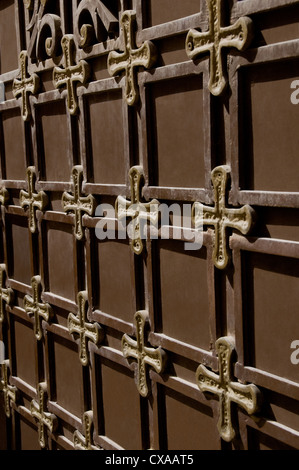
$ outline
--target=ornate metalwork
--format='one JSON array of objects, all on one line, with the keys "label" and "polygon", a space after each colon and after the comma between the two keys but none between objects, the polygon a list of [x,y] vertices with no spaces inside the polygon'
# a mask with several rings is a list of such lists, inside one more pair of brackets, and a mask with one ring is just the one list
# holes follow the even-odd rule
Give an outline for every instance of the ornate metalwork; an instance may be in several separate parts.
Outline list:
[{"label": "ornate metalwork", "polygon": [[209,370],[201,363],[196,372],[196,381],[199,388],[202,392],[209,392],[219,397],[220,403],[220,414],[218,424],[218,428],[221,438],[228,442],[234,439],[236,432],[232,423],[232,404],[234,403],[246,410],[249,415],[256,413],[259,409],[261,397],[260,391],[255,385],[251,384],[245,385],[238,382],[234,382],[232,376],[232,354],[234,351],[234,340],[230,337],[222,337],[215,342],[216,352],[218,356],[219,370],[219,375]]},{"label": "ornate metalwork", "polygon": [[93,413],[92,411],[88,411],[83,414],[84,436],[77,430],[74,433],[73,439],[74,445],[75,450],[87,450],[98,450],[97,446],[92,445],[92,437],[93,417]]},{"label": "ornate metalwork", "polygon": [[[31,32],[31,36],[28,48],[28,55],[33,58],[34,47],[35,49],[37,59],[42,60],[43,56],[42,51],[42,47],[44,47],[47,55],[50,57],[55,57],[62,35],[61,24],[61,20],[59,16],[50,13],[44,14],[46,5],[49,0],[35,0],[33,5],[33,1],[24,0],[25,7],[28,9],[33,9],[33,12],[31,20],[26,30]],[[48,36],[45,40],[44,45],[42,43],[42,38],[44,37],[44,33]],[[51,34],[48,37],[49,29]]]},{"label": "ornate metalwork", "polygon": [[156,49],[153,43],[146,40],[140,48],[135,48],[135,44],[133,30],[133,24],[136,20],[136,11],[124,11],[121,20],[121,28],[123,33],[124,43],[124,51],[122,52],[113,51],[109,53],[108,60],[108,70],[111,76],[117,75],[124,71],[126,76],[125,97],[128,105],[132,106],[137,103],[139,96],[139,92],[137,83],[136,72],[137,67],[143,67],[147,69],[151,68],[154,64],[157,58]]},{"label": "ornate metalwork", "polygon": [[[108,34],[114,35],[118,30],[119,24],[118,20],[101,0],[82,0],[79,5],[76,11],[75,28],[75,36],[77,39],[80,47],[86,47],[91,45],[95,37],[98,42],[101,42],[101,33],[100,20]],[[85,18],[87,13],[89,13],[92,24],[83,24],[80,26],[81,22],[81,18]]]},{"label": "ornate metalwork", "polygon": [[76,84],[80,82],[83,86],[87,82],[90,70],[88,63],[84,60],[80,60],[78,64],[75,64],[74,57],[74,47],[75,45],[73,35],[66,35],[62,37],[61,43],[65,64],[65,68],[58,67],[54,67],[53,74],[53,81],[55,88],[66,87],[67,91],[67,104],[70,114],[75,115],[78,111],[78,101],[76,91]]},{"label": "ornate metalwork", "polygon": [[24,121],[28,121],[30,119],[31,113],[29,98],[29,94],[36,94],[39,89],[40,81],[38,75],[34,73],[31,76],[27,77],[27,73],[28,57],[26,51],[21,51],[20,56],[20,70],[21,78],[14,79],[13,84],[13,94],[15,98],[21,97],[21,111],[22,117]]},{"label": "ornate metalwork", "polygon": [[35,183],[36,178],[35,167],[28,167],[27,170],[28,192],[23,190],[20,191],[20,202],[22,208],[28,207],[28,218],[29,228],[32,233],[35,233],[37,228],[35,209],[42,211],[45,209],[48,203],[48,198],[45,192],[41,191],[37,193],[34,193],[34,189]]},{"label": "ornate metalwork", "polygon": [[226,197],[227,183],[230,172],[230,166],[220,166],[213,169],[211,177],[213,185],[215,207],[206,206],[198,202],[193,203],[192,215],[195,227],[198,228],[203,225],[214,226],[213,255],[213,260],[216,267],[223,270],[227,265],[229,258],[227,248],[226,229],[230,228],[238,230],[243,234],[247,234],[252,226],[254,210],[248,205],[236,209],[226,207]]},{"label": "ornate metalwork", "polygon": [[82,213],[85,213],[92,217],[95,209],[95,199],[91,194],[82,198],[81,194],[81,190],[83,178],[83,167],[79,165],[73,168],[72,172],[72,176],[74,191],[73,195],[66,192],[63,193],[62,200],[62,204],[64,212],[74,212],[75,216],[75,228],[74,232],[77,239],[80,240],[83,238],[84,234],[82,223]]},{"label": "ornate metalwork", "polygon": [[124,197],[118,196],[115,206],[116,213],[116,217],[120,220],[124,219],[128,217],[132,219],[133,228],[131,240],[131,247],[134,253],[138,255],[142,253],[144,247],[142,241],[144,229],[144,224],[148,221],[155,225],[158,221],[159,215],[158,207],[160,203],[155,199],[147,203],[141,201],[141,184],[143,180],[143,170],[141,166],[135,166],[130,169],[129,175],[131,192],[131,201],[127,201]]},{"label": "ornate metalwork", "polygon": [[227,81],[222,52],[224,48],[237,48],[240,52],[248,47],[253,37],[252,30],[252,20],[247,17],[242,17],[233,25],[226,27],[222,27],[222,0],[206,0],[209,13],[209,30],[206,32],[200,32],[193,29],[189,31],[186,41],[186,51],[189,58],[194,59],[200,55],[210,52],[210,72],[209,89],[212,94],[216,96],[220,95],[226,87]]},{"label": "ornate metalwork", "polygon": [[96,323],[90,323],[86,322],[86,316],[88,296],[86,291],[82,291],[78,293],[77,299],[78,311],[77,316],[69,312],[67,324],[70,334],[79,334],[79,354],[80,360],[83,366],[87,366],[89,362],[89,358],[87,345],[87,341],[90,340],[97,344],[102,340],[103,336],[103,331],[100,326]]},{"label": "ornate metalwork", "polygon": [[32,297],[27,294],[24,298],[24,308],[26,312],[29,316],[34,316],[34,333],[37,340],[41,340],[43,336],[43,332],[41,323],[42,319],[48,322],[52,314],[52,310],[50,305],[41,301],[41,291],[42,293],[41,276],[34,276],[31,281],[32,291]]},{"label": "ornate metalwork", "polygon": [[5,360],[3,364],[2,365],[2,379],[0,383],[0,391],[2,391],[4,395],[4,401],[5,413],[8,419],[9,418],[11,417],[11,402],[12,402],[16,403],[17,397],[17,388],[14,386],[9,385],[8,378],[8,371],[10,367],[9,360]]},{"label": "ornate metalwork", "polygon": [[30,408],[31,415],[38,421],[38,429],[39,443],[41,448],[45,448],[46,444],[46,427],[52,434],[55,430],[58,422],[57,417],[53,414],[45,411],[47,408],[46,401],[47,385],[46,381],[38,384],[37,394],[38,402],[32,400]]},{"label": "ornate metalwork", "polygon": [[136,332],[136,340],[133,339],[126,334],[122,338],[122,349],[125,358],[132,358],[137,359],[137,367],[135,373],[135,380],[140,396],[147,397],[149,392],[146,373],[146,365],[154,368],[156,372],[160,374],[164,370],[166,361],[166,354],[163,349],[159,347],[157,349],[145,346],[145,328],[148,321],[148,313],[145,311],[139,311],[135,314]]},{"label": "ornate metalwork", "polygon": [[5,316],[4,314],[5,310],[4,303],[8,304],[9,305],[12,303],[14,294],[13,290],[10,288],[5,288],[6,266],[5,264],[0,264],[0,322],[1,324],[4,320]]}]

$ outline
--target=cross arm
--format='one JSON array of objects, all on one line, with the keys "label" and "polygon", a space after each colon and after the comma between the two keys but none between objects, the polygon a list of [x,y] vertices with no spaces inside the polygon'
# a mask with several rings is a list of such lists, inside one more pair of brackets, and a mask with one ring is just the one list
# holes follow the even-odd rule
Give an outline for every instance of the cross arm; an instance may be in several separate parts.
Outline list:
[{"label": "cross arm", "polygon": [[201,364],[197,369],[196,374],[196,381],[200,391],[205,392],[209,392],[216,395],[221,396],[222,392],[222,390],[220,386],[220,383],[219,376],[206,368],[205,366]]},{"label": "cross arm", "polygon": [[137,342],[131,338],[126,334],[124,334],[122,338],[122,347],[123,353],[125,358],[132,357],[136,359],[138,359],[138,353],[137,346]]},{"label": "cross arm", "polygon": [[189,58],[192,59],[196,58],[197,55],[213,50],[213,40],[210,31],[206,32],[200,32],[192,28],[187,34],[186,43],[186,51]]},{"label": "cross arm", "polygon": [[250,230],[253,224],[255,216],[255,211],[248,205],[246,205],[241,208],[233,209],[229,209],[225,210],[224,215],[224,225],[238,230],[243,234],[247,234]]},{"label": "cross arm", "polygon": [[233,396],[233,401],[237,403],[241,407],[246,410],[246,412],[250,415],[257,412],[260,408],[262,395],[259,389],[253,384],[244,385],[244,384],[237,382],[231,382],[230,384],[231,392]]},{"label": "cross arm", "polygon": [[230,26],[221,28],[220,31],[220,47],[232,47],[236,48],[241,51],[247,48],[250,44],[252,40],[253,36],[253,24],[252,20],[248,17],[240,17],[235,24]]}]

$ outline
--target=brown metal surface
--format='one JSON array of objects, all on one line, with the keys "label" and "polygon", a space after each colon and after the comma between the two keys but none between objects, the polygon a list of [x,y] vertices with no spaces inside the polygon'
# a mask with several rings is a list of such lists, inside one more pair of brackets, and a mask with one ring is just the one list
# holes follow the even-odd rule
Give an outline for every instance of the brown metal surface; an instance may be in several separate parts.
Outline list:
[{"label": "brown metal surface", "polygon": [[[0,6],[0,78],[6,95],[0,105],[1,212],[0,263],[0,339],[5,345],[5,362],[0,367],[0,449],[116,449],[139,450],[299,449],[299,365],[293,359],[299,346],[298,300],[299,280],[299,103],[299,0],[110,0],[47,0],[2,0]],[[152,204],[202,206],[206,212],[202,248],[191,252],[184,248],[196,234],[194,224],[182,232],[184,216],[178,221],[172,213],[167,227],[149,210]],[[98,204],[114,206],[122,200],[128,221],[137,220],[137,244],[118,237],[123,228],[115,215],[98,215]],[[141,240],[140,218],[159,220],[156,239]],[[116,229],[115,239],[99,240],[95,232],[99,223]],[[223,176],[219,184],[213,179],[217,171]],[[190,38],[194,43],[194,54],[190,54]],[[138,203],[134,212],[130,203]]]}]

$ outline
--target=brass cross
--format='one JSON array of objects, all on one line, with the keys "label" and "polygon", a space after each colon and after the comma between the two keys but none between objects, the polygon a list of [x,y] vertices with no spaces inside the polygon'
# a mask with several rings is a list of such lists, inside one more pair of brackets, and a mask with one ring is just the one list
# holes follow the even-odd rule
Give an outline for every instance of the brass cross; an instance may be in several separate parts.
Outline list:
[{"label": "brass cross", "polygon": [[30,119],[31,113],[29,98],[29,94],[35,94],[38,92],[39,86],[40,81],[38,75],[34,73],[29,77],[27,77],[27,69],[28,57],[26,51],[21,51],[20,56],[20,66],[21,78],[14,79],[13,84],[13,94],[15,98],[20,96],[22,100],[22,117],[24,121],[28,121]]},{"label": "brass cross", "polygon": [[94,450],[98,449],[96,447],[92,445],[92,438],[91,431],[93,424],[93,412],[91,411],[86,411],[83,416],[84,432],[85,438],[77,429],[74,433],[73,439],[75,450]]},{"label": "brass cross", "polygon": [[48,322],[51,316],[52,312],[51,306],[49,304],[41,302],[41,293],[42,289],[40,276],[34,276],[31,281],[32,291],[32,297],[27,294],[24,298],[24,308],[26,312],[29,316],[34,315],[34,333],[37,340],[41,340],[43,335],[42,324],[41,326],[42,319]]},{"label": "brass cross", "polygon": [[8,378],[9,360],[5,360],[3,364],[2,365],[2,379],[0,383],[0,391],[2,391],[4,395],[4,399],[5,413],[8,419],[11,415],[10,407],[11,409],[11,402],[16,402],[17,396],[17,388],[14,386],[9,385],[8,380]]},{"label": "brass cross", "polygon": [[160,347],[156,349],[145,346],[145,329],[148,318],[148,313],[145,311],[139,311],[135,314],[136,332],[136,340],[133,339],[126,334],[122,338],[122,348],[125,359],[131,357],[137,360],[137,366],[135,374],[135,379],[138,391],[142,397],[147,397],[149,392],[148,388],[146,372],[146,365],[153,367],[158,374],[164,371],[166,360],[166,354]]},{"label": "brass cross", "polygon": [[136,12],[129,10],[123,13],[121,20],[121,27],[124,39],[124,51],[122,52],[113,51],[108,54],[108,71],[111,76],[113,76],[125,71],[126,78],[125,97],[128,105],[132,106],[136,104],[139,96],[138,86],[136,82],[136,67],[143,67],[147,69],[152,67],[156,60],[156,49],[153,43],[149,41],[145,41],[141,47],[137,49],[135,47],[135,42],[133,38],[133,24],[136,20]]},{"label": "brass cross", "polygon": [[4,264],[0,264],[0,322],[1,324],[4,320],[4,311],[5,313],[4,303],[10,305],[13,299],[13,290],[10,288],[6,288],[4,287],[5,283],[6,269],[6,265]]},{"label": "brass cross", "polygon": [[252,37],[252,20],[247,17],[242,17],[233,25],[226,27],[222,27],[222,0],[206,0],[209,12],[209,30],[206,32],[200,32],[193,29],[189,31],[186,40],[186,51],[189,58],[194,59],[198,56],[206,53],[210,53],[210,72],[209,89],[212,94],[216,96],[220,95],[226,86],[227,82],[223,57],[222,52],[224,48],[236,48],[241,51],[245,49],[250,44]]},{"label": "brass cross", "polygon": [[219,375],[209,370],[201,363],[196,372],[196,381],[199,388],[202,392],[209,392],[218,396],[220,401],[220,414],[217,427],[222,439],[228,442],[234,439],[236,432],[232,423],[232,402],[245,409],[248,414],[252,414],[258,411],[260,402],[260,391],[255,385],[251,384],[245,385],[238,382],[233,382],[232,375],[232,354],[234,350],[234,343],[232,338],[228,337],[222,337],[217,340],[215,345],[218,357],[219,369]]},{"label": "brass cross", "polygon": [[194,202],[192,215],[195,227],[198,228],[204,225],[210,225],[214,226],[213,255],[213,260],[216,267],[223,270],[227,265],[229,258],[227,250],[226,229],[230,228],[238,230],[243,234],[247,234],[252,225],[254,211],[248,204],[241,208],[235,209],[226,207],[226,196],[227,182],[230,171],[230,167],[226,166],[218,166],[212,172],[212,178],[215,207],[206,206],[198,202]]},{"label": "brass cross", "polygon": [[78,110],[78,103],[76,91],[76,83],[85,84],[89,76],[89,64],[84,60],[80,60],[78,64],[74,64],[74,40],[72,35],[66,35],[62,37],[61,43],[65,64],[65,68],[58,67],[54,67],[53,74],[53,81],[55,88],[63,87],[66,86],[67,92],[67,104],[70,114],[75,115]]},{"label": "brass cross", "polygon": [[141,166],[135,166],[130,169],[129,175],[131,194],[131,201],[127,201],[124,197],[118,196],[115,206],[116,216],[120,221],[128,217],[132,219],[133,229],[133,233],[131,239],[131,247],[134,253],[137,255],[141,254],[143,250],[143,243],[142,241],[144,229],[144,222],[149,221],[154,225],[157,223],[159,216],[158,206],[159,202],[155,199],[150,202],[146,203],[140,201],[141,197],[141,184],[143,180],[143,170]]},{"label": "brass cross", "polygon": [[37,193],[34,193],[34,189],[36,176],[35,171],[35,167],[28,167],[27,170],[28,192],[23,190],[20,191],[20,202],[22,208],[28,207],[28,216],[29,228],[32,233],[35,233],[37,228],[35,212],[35,208],[41,211],[44,210],[48,202],[48,198],[45,192],[41,191]]},{"label": "brass cross", "polygon": [[64,191],[62,198],[62,204],[64,212],[70,211],[74,212],[75,216],[75,235],[78,240],[82,239],[84,235],[82,224],[82,212],[84,212],[91,216],[93,215],[95,207],[95,199],[91,194],[85,197],[81,197],[81,189],[83,177],[83,170],[82,166],[75,166],[72,171],[72,175],[74,190],[74,196]]},{"label": "brass cross", "polygon": [[87,341],[88,339],[92,341],[96,344],[102,339],[103,332],[100,326],[96,323],[93,324],[86,322],[86,316],[87,304],[88,296],[86,291],[82,291],[78,293],[77,299],[78,309],[78,314],[77,316],[69,312],[67,324],[70,334],[74,333],[79,334],[79,352],[80,360],[83,366],[88,365],[89,361],[88,351],[87,346]]},{"label": "brass cross", "polygon": [[38,402],[32,400],[30,408],[31,415],[38,421],[38,429],[39,443],[42,449],[46,446],[46,428],[48,428],[51,433],[56,430],[57,422],[57,417],[53,414],[45,411],[46,407],[47,409],[46,402],[47,383],[43,382],[38,384],[37,394]]}]

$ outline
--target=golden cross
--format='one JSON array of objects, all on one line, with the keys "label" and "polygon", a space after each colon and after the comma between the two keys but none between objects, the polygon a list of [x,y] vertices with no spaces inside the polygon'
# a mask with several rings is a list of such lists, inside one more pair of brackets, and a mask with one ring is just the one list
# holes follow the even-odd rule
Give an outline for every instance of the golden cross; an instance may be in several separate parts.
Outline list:
[{"label": "golden cross", "polygon": [[39,193],[34,193],[34,188],[36,176],[35,171],[35,167],[28,167],[27,170],[28,192],[21,190],[20,193],[20,201],[22,209],[23,208],[28,206],[29,228],[32,233],[35,233],[36,229],[37,229],[35,213],[34,209],[36,208],[41,211],[44,210],[48,202],[48,198],[46,194],[42,191],[38,192]]},{"label": "golden cross", "polygon": [[150,366],[155,369],[158,374],[164,371],[166,360],[166,354],[160,347],[156,349],[145,346],[145,328],[148,321],[148,313],[145,311],[139,311],[135,314],[136,332],[136,340],[133,339],[126,334],[122,337],[122,349],[125,358],[132,358],[137,359],[137,366],[135,374],[135,379],[138,391],[142,397],[147,397],[149,392],[148,388],[146,372],[146,365]]},{"label": "golden cross", "polygon": [[8,304],[8,305],[12,303],[14,291],[10,288],[6,288],[4,287],[5,283],[6,269],[6,265],[4,264],[0,264],[0,322],[1,324],[4,320],[4,311],[5,311],[4,307],[4,303]]},{"label": "golden cross", "polygon": [[8,380],[9,360],[5,360],[3,364],[2,365],[2,379],[0,383],[0,389],[4,394],[4,399],[5,413],[8,419],[11,415],[10,407],[11,409],[11,402],[16,402],[17,396],[17,388],[14,386],[9,385]]},{"label": "golden cross", "polygon": [[245,49],[250,44],[252,37],[252,20],[247,17],[242,17],[233,25],[226,27],[222,27],[222,0],[206,0],[209,12],[209,30],[206,32],[200,32],[193,29],[189,31],[186,41],[186,51],[189,58],[194,59],[198,56],[210,52],[210,72],[209,89],[212,94],[216,96],[220,95],[226,86],[227,82],[222,52],[224,48],[236,48],[241,51]]},{"label": "golden cross", "polygon": [[91,216],[93,215],[95,207],[95,199],[91,194],[85,197],[81,197],[81,189],[83,177],[83,167],[79,165],[74,167],[72,171],[72,175],[74,190],[74,196],[64,191],[62,198],[62,204],[64,212],[70,211],[74,212],[75,216],[75,235],[78,240],[82,239],[84,235],[82,224],[82,212],[84,212]]},{"label": "golden cross", "polygon": [[84,432],[85,438],[77,429],[74,433],[73,439],[75,450],[97,450],[97,448],[96,447],[92,445],[92,434],[91,432],[93,424],[93,413],[92,411],[88,411],[84,413],[83,418]]},{"label": "golden cross", "polygon": [[206,206],[198,202],[193,203],[192,215],[195,227],[198,228],[204,225],[210,225],[214,226],[213,255],[213,260],[216,267],[223,270],[227,265],[229,258],[227,250],[226,229],[230,228],[238,230],[243,234],[247,234],[252,225],[254,211],[248,204],[241,208],[235,209],[226,207],[226,196],[227,182],[230,171],[230,167],[226,166],[218,166],[212,172],[212,180],[213,186],[215,207]]},{"label": "golden cross", "polygon": [[222,337],[217,340],[215,345],[218,358],[219,375],[209,370],[201,363],[196,372],[196,381],[199,388],[202,392],[209,392],[218,396],[220,401],[220,414],[217,426],[222,439],[228,442],[234,439],[236,432],[232,423],[232,404],[234,403],[245,409],[248,414],[252,414],[258,411],[260,402],[260,391],[255,385],[251,384],[245,385],[238,382],[233,382],[232,375],[232,354],[234,350],[234,343],[232,338],[228,337]]},{"label": "golden cross", "polygon": [[37,394],[38,402],[32,400],[30,408],[31,415],[38,421],[38,429],[39,443],[42,449],[46,446],[46,428],[48,428],[51,433],[54,432],[57,426],[57,417],[53,414],[45,411],[46,407],[46,401],[47,383],[43,382],[38,384]]},{"label": "golden cross", "polygon": [[131,201],[127,201],[124,197],[118,196],[115,206],[116,216],[120,221],[128,217],[132,219],[133,223],[133,233],[131,239],[131,246],[134,253],[138,255],[142,253],[143,249],[143,243],[142,241],[144,229],[143,223],[149,221],[154,225],[157,223],[159,216],[158,206],[159,202],[155,199],[150,202],[146,203],[140,201],[141,197],[141,184],[143,180],[143,170],[141,166],[135,166],[130,169],[129,175],[131,194]]},{"label": "golden cross", "polygon": [[24,121],[28,121],[30,119],[31,113],[29,98],[29,94],[35,94],[38,92],[39,86],[40,81],[38,75],[34,73],[29,77],[27,77],[27,71],[28,57],[26,51],[21,51],[20,56],[20,66],[21,78],[14,79],[13,84],[13,94],[15,98],[20,96],[22,100],[22,117]]},{"label": "golden cross", "polygon": [[53,81],[55,88],[63,87],[66,86],[67,92],[67,104],[70,114],[75,115],[78,110],[78,102],[75,88],[77,82],[85,84],[89,76],[89,66],[87,62],[81,59],[78,64],[74,64],[74,40],[73,35],[66,35],[62,37],[61,43],[65,64],[65,68],[58,67],[54,67],[53,72]]},{"label": "golden cross", "polygon": [[113,76],[125,71],[126,78],[125,97],[128,105],[132,106],[136,104],[139,96],[138,86],[136,83],[136,67],[143,67],[147,69],[152,67],[156,60],[156,49],[153,43],[149,41],[145,41],[141,47],[137,49],[135,47],[135,42],[133,38],[133,24],[136,20],[136,12],[129,10],[123,13],[121,20],[121,27],[124,39],[124,51],[122,52],[113,51],[109,53],[108,60],[108,71],[111,76]]},{"label": "golden cross", "polygon": [[103,332],[100,326],[96,323],[90,323],[86,322],[86,314],[88,297],[86,291],[82,291],[78,293],[77,299],[78,309],[78,314],[77,316],[69,312],[67,324],[70,334],[74,333],[79,334],[79,352],[80,360],[83,366],[88,365],[89,361],[87,345],[87,341],[88,339],[92,341],[96,344],[102,339]]},{"label": "golden cross", "polygon": [[52,313],[51,305],[41,302],[41,293],[42,289],[40,276],[34,276],[31,281],[32,291],[32,297],[27,294],[24,298],[24,308],[26,312],[29,316],[34,315],[34,333],[37,340],[42,340],[43,332],[41,324],[42,319],[48,322]]}]

